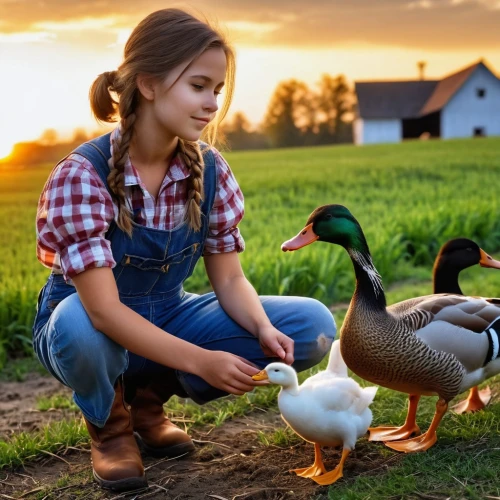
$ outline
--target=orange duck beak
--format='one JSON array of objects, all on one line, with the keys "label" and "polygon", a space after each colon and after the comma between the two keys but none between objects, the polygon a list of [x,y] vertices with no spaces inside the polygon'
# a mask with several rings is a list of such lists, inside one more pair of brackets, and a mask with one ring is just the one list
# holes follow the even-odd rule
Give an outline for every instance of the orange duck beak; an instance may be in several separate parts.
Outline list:
[{"label": "orange duck beak", "polygon": [[500,261],[494,259],[489,255],[481,249],[480,248],[480,253],[481,257],[479,263],[481,267],[485,267],[492,268],[500,269]]},{"label": "orange duck beak", "polygon": [[314,242],[319,238],[314,232],[312,228],[313,224],[307,225],[304,229],[293,238],[283,243],[281,247],[282,251],[292,251],[297,250]]},{"label": "orange duck beak", "polygon": [[258,381],[262,380],[266,380],[268,379],[268,375],[266,371],[264,370],[262,370],[256,374],[252,376],[252,379]]}]

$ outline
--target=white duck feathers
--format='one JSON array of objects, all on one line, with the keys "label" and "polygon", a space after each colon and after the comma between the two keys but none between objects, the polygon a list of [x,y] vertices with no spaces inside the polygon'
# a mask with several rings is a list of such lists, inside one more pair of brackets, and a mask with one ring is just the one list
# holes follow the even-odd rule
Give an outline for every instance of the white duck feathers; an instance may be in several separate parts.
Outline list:
[{"label": "white duck feathers", "polygon": [[347,369],[340,354],[340,341],[335,341],[332,346],[328,368],[309,378],[299,387],[296,373],[292,368],[282,363],[272,363],[265,368],[270,381],[282,386],[278,399],[278,405],[283,419],[297,434],[307,441],[324,445],[335,446],[342,444],[349,449],[353,449],[357,439],[365,433],[372,420],[372,413],[369,407],[377,391],[376,387],[361,388],[356,381],[347,376]]}]

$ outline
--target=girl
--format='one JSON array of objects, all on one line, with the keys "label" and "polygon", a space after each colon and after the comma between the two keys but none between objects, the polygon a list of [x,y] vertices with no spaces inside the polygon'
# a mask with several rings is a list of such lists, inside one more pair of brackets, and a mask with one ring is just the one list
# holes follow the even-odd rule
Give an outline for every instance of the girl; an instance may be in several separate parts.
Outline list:
[{"label": "girl", "polygon": [[[238,256],[245,246],[237,226],[243,215],[243,197],[229,166],[215,149],[197,141],[204,130],[213,143],[217,126],[228,110],[234,83],[234,54],[220,34],[201,21],[180,10],[168,9],[152,13],[136,27],[125,46],[124,60],[118,70],[99,75],[90,89],[91,108],[98,120],[112,122],[118,114],[120,124],[112,133],[80,146],[54,168],[40,197],[37,219],[37,256],[52,272],[39,297],[34,330],[34,348],[39,359],[51,374],[74,391],[74,400],[82,411],[91,439],[91,453],[95,480],[103,487],[121,491],[147,485],[137,441],[147,453],[159,456],[175,456],[195,449],[190,437],[164,417],[163,404],[175,393],[201,404],[230,393],[240,395],[263,383],[250,378],[274,356],[301,371],[319,362],[327,352],[337,329],[329,310],[316,300],[296,297],[259,297],[242,272]],[[197,295],[184,292],[183,284],[202,255],[214,293]],[[217,99],[224,86],[226,95],[218,118],[213,122],[218,106]]]}]

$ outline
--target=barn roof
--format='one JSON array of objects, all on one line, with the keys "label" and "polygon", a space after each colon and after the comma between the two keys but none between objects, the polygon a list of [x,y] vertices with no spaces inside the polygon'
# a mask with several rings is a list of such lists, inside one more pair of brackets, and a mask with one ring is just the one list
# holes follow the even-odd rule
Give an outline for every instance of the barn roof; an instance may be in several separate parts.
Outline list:
[{"label": "barn roof", "polygon": [[423,80],[423,81],[370,82],[356,82],[355,86],[357,95],[359,115],[364,118],[397,118],[401,119],[415,117],[429,99],[440,81]]},{"label": "barn roof", "polygon": [[355,87],[358,100],[358,113],[361,118],[376,119],[391,119],[417,118],[438,111],[444,107],[455,93],[459,90],[480,65],[485,68],[493,74],[489,68],[481,61],[480,61],[440,80],[392,81],[377,81],[355,82]]}]

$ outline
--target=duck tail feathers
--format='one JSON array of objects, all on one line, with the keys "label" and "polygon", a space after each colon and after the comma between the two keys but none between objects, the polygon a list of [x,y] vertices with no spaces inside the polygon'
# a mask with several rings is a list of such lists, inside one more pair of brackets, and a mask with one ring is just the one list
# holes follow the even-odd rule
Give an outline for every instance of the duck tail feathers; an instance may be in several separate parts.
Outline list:
[{"label": "duck tail feathers", "polygon": [[375,396],[378,389],[378,387],[372,386],[371,386],[362,389],[362,398],[367,406],[370,405],[373,401]]},{"label": "duck tail feathers", "polygon": [[378,387],[369,387],[365,388],[361,388],[358,396],[353,403],[352,407],[354,411],[358,414],[360,414],[366,410],[373,401],[377,391]]},{"label": "duck tail feathers", "polygon": [[340,347],[340,339],[333,342],[330,352],[328,365],[326,371],[336,374],[339,377],[348,377],[348,373],[347,366],[344,361],[341,354]]}]

